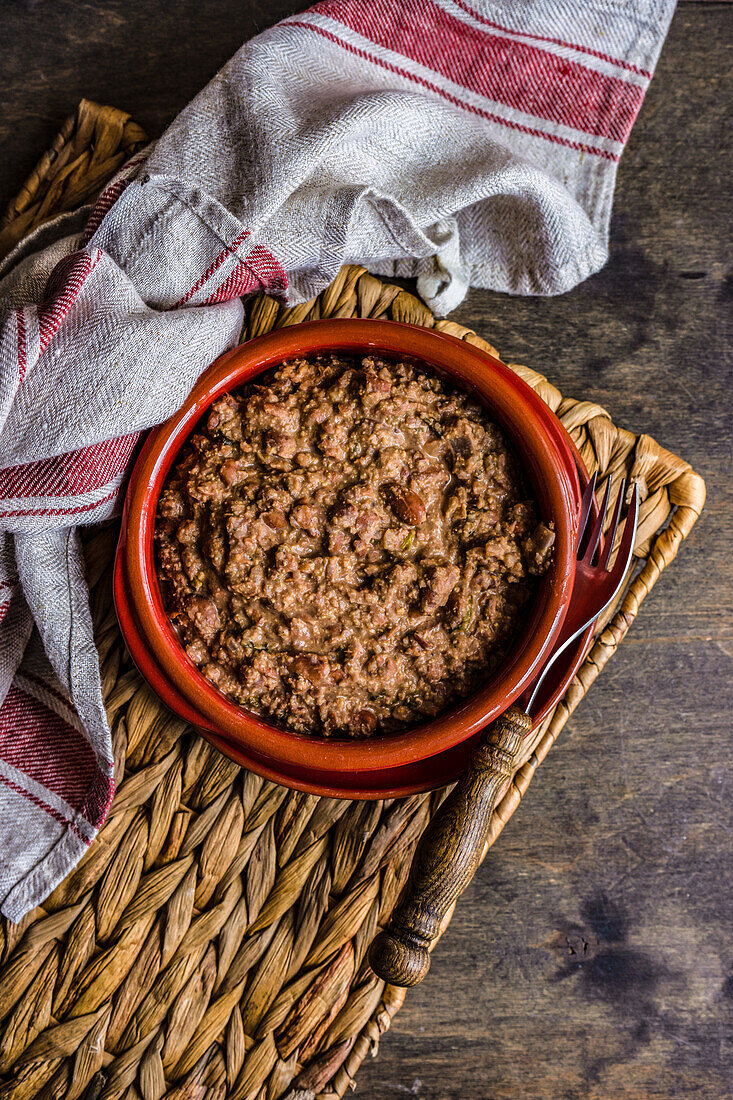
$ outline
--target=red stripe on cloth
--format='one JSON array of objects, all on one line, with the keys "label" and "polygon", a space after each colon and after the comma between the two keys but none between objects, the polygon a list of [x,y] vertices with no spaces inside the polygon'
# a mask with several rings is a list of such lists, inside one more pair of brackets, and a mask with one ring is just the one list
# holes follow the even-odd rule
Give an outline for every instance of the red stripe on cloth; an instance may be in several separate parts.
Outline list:
[{"label": "red stripe on cloth", "polygon": [[0,582],[0,623],[3,621],[6,614],[11,605],[14,590],[18,582],[16,581],[6,581]]},{"label": "red stripe on cloth", "polygon": [[41,799],[36,795],[32,793],[3,775],[0,775],[0,784],[4,784],[16,793],[22,796],[39,808],[60,824],[68,828],[81,840],[88,845],[89,841],[81,833],[74,822],[68,819],[57,810]]},{"label": "red stripe on cloth", "polygon": [[76,711],[69,699],[59,690],[45,680],[35,674],[24,669],[21,674],[24,679],[36,685],[63,705],[66,710],[76,717]]},{"label": "red stripe on cloth", "polygon": [[50,516],[68,516],[80,514],[90,511],[110,501],[119,495],[120,490],[116,489],[104,497],[81,506],[62,509],[46,508],[7,510],[0,510],[0,518],[16,517],[20,516],[27,517]]},{"label": "red stripe on cloth", "polygon": [[0,759],[62,799],[95,827],[104,819],[113,789],[113,780],[101,773],[92,747],[83,735],[54,711],[12,685],[0,710]]},{"label": "red stripe on cloth", "polygon": [[456,5],[478,21],[487,26],[507,33],[520,35],[535,41],[540,41],[566,48],[585,54],[651,80],[653,73],[638,67],[622,59],[601,52],[592,48],[557,38],[536,34],[516,28],[511,28],[489,20],[462,0],[452,0]]},{"label": "red stripe on cloth", "polygon": [[238,266],[212,295],[203,304],[210,305],[226,301],[249,294],[260,287],[260,282],[254,274],[241,260]]},{"label": "red stripe on cloth", "polygon": [[585,152],[615,162],[620,159],[618,154],[579,142],[571,140],[511,121],[503,117],[469,104],[419,76],[383,60],[341,39],[334,34],[319,26],[298,20],[289,20],[287,25],[299,27],[319,34],[345,50],[425,87],[460,108],[492,122],[581,152]]},{"label": "red stripe on cloth", "polygon": [[39,497],[68,497],[99,489],[126,470],[141,433],[135,432],[125,436],[118,437],[75,451],[65,453],[56,457],[11,467],[0,471],[0,500]]},{"label": "red stripe on cloth", "polygon": [[625,142],[644,98],[644,89],[616,77],[608,76],[528,44],[502,38],[457,19],[428,0],[406,0],[398,6],[390,0],[376,0],[368,5],[356,0],[324,0],[310,9],[338,22],[374,42],[420,64],[472,92],[535,117],[618,142]]},{"label": "red stripe on cloth", "polygon": [[85,246],[99,227],[105,216],[120,197],[135,177],[132,170],[145,160],[148,154],[146,150],[142,150],[128,161],[120,171],[125,176],[113,180],[100,194],[96,201],[85,227],[82,242]]},{"label": "red stripe on cloth", "polygon": [[246,263],[252,270],[261,282],[264,288],[276,293],[286,293],[288,286],[287,274],[277,259],[266,249],[261,245],[256,245],[247,256]]},{"label": "red stripe on cloth", "polygon": [[258,289],[270,291],[276,295],[285,295],[288,285],[287,274],[281,265],[271,253],[261,245],[257,245],[248,253],[246,261],[240,260],[238,267],[203,304],[211,304],[226,301],[249,294]]},{"label": "red stripe on cloth", "polygon": [[17,347],[19,374],[19,381],[22,385],[25,376],[27,364],[27,347],[25,317],[22,310],[16,310],[17,332]]},{"label": "red stripe on cloth", "polygon": [[44,298],[37,308],[40,345],[40,353],[42,354],[70,311],[80,292],[88,276],[102,256],[101,250],[96,250],[94,257],[86,252],[76,252],[62,259],[53,270],[48,278],[44,292]]},{"label": "red stripe on cloth", "polygon": [[105,190],[99,197],[93,209],[85,226],[82,242],[85,246],[99,227],[102,221],[113,205],[121,196],[127,187],[132,182],[132,178],[118,180]]},{"label": "red stripe on cloth", "polygon": [[172,305],[172,309],[179,308],[192,298],[207,282],[230,255],[234,254],[235,250],[250,234],[250,229],[245,229],[235,240],[225,247],[204,273],[190,289],[187,293]]}]

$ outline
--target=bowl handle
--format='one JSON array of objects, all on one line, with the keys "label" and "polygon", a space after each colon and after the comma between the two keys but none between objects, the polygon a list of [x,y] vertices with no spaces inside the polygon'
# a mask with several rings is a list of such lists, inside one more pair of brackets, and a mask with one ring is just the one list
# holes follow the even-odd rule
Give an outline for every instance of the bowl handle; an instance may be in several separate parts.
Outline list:
[{"label": "bowl handle", "polygon": [[370,950],[369,961],[376,974],[392,985],[403,987],[416,985],[426,976],[430,965],[429,953],[453,904],[470,883],[479,864],[488,838],[490,823],[498,793],[515,768],[515,755],[522,739],[532,728],[532,719],[519,708],[513,705],[488,728],[463,775],[431,820],[417,846],[405,890],[386,927],[374,940]]}]

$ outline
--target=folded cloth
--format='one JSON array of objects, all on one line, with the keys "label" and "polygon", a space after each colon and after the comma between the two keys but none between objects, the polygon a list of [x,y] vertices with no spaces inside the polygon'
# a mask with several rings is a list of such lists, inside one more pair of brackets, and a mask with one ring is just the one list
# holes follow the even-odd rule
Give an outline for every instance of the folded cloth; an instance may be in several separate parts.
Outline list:
[{"label": "folded cloth", "polygon": [[674,6],[672,0],[327,0],[267,31],[241,49],[158,141],[129,162],[92,207],[44,226],[14,250],[0,286],[0,811],[0,899],[3,913],[15,920],[41,901],[78,861],[108,813],[113,793],[113,757],[76,527],[113,517],[140,433],[175,411],[204,367],[239,339],[245,295],[261,290],[295,304],[325,288],[345,262],[360,262],[375,273],[417,277],[419,290],[437,314],[450,311],[473,285],[521,295],[565,292],[604,264],[615,168],[646,90]]}]

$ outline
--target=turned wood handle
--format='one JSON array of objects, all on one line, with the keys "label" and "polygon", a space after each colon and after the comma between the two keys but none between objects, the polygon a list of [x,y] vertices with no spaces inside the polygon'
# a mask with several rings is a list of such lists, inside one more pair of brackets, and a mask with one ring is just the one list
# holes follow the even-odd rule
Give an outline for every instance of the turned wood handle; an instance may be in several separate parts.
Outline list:
[{"label": "turned wood handle", "polygon": [[532,728],[532,719],[518,707],[510,707],[486,732],[466,771],[430,822],[418,843],[405,890],[386,927],[374,940],[370,950],[369,961],[376,974],[392,985],[404,987],[418,984],[426,975],[430,965],[429,951],[451,906],[472,880],[488,837],[491,819],[498,791],[514,770],[516,753],[522,739]]}]

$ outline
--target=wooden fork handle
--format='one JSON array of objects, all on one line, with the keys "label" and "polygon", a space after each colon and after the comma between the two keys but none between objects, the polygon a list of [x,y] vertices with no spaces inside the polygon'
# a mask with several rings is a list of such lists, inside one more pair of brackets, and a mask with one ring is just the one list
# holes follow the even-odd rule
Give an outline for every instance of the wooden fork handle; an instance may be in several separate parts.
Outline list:
[{"label": "wooden fork handle", "polygon": [[498,793],[507,778],[513,774],[516,753],[522,739],[531,728],[532,720],[519,707],[510,707],[486,732],[466,771],[430,822],[418,844],[405,890],[386,927],[374,940],[370,950],[369,961],[377,975],[392,985],[404,987],[418,984],[427,974],[430,964],[429,951],[450,908],[472,880],[488,837],[491,818]]}]

